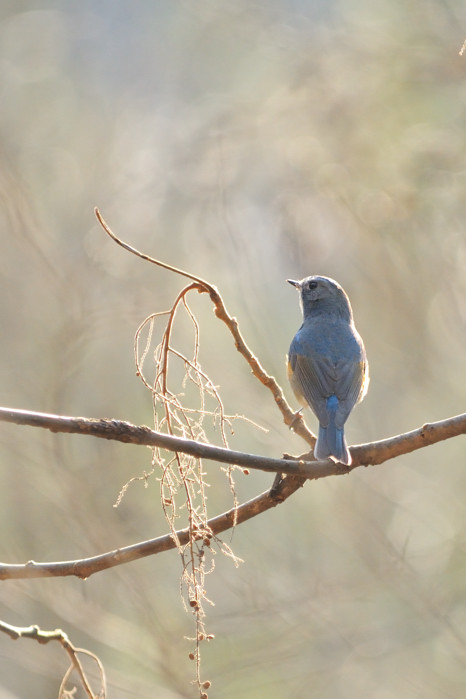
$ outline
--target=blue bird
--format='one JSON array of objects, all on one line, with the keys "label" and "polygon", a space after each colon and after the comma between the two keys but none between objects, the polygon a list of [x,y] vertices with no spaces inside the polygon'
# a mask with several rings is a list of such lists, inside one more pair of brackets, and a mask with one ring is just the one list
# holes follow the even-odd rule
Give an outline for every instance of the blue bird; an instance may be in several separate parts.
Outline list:
[{"label": "blue bird", "polygon": [[329,458],[347,465],[351,465],[351,457],[344,435],[344,425],[352,409],[366,394],[369,382],[368,364],[363,342],[355,327],[349,298],[341,286],[334,280],[321,276],[310,276],[300,281],[286,280],[299,290],[304,321],[291,343],[288,356],[288,375],[292,389],[302,406],[309,405],[319,420],[319,430],[314,452],[315,459],[321,460]]}]

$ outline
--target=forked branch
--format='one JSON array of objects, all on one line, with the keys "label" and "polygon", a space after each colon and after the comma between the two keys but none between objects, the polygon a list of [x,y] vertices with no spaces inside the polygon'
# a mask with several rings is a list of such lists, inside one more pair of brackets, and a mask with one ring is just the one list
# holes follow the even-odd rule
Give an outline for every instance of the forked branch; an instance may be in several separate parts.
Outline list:
[{"label": "forked branch", "polygon": [[[319,462],[308,460],[308,455],[303,455],[302,460],[288,459],[275,459],[234,451],[158,433],[144,426],[134,426],[129,423],[115,420],[95,420],[0,408],[0,421],[45,428],[55,432],[74,433],[142,445],[157,445],[168,450],[177,450],[216,461],[239,463],[245,467],[291,474],[291,478],[286,478],[277,492],[266,491],[254,498],[208,521],[212,534],[219,534],[283,502],[308,479],[316,479],[328,476],[345,474],[357,467],[381,464],[390,459],[456,436],[466,433],[466,413],[438,422],[426,424],[416,430],[379,441],[351,447],[353,462],[349,467],[329,460]],[[38,563],[33,561],[18,565],[0,564],[0,579],[64,576],[73,575],[84,579],[96,572],[175,548],[173,536],[169,534],[89,558],[62,562]],[[188,543],[190,535],[189,528],[177,531],[178,542],[182,545]]]},{"label": "forked branch", "polygon": [[[21,627],[13,626],[0,620],[0,632],[4,633],[14,640],[27,638],[35,640],[41,644],[46,644],[53,641],[58,641],[65,650],[69,657],[70,661],[70,666],[65,674],[60,687],[59,694],[59,699],[66,696],[71,696],[76,691],[72,689],[66,690],[67,683],[73,671],[76,671],[86,695],[91,699],[96,699],[106,697],[106,683],[105,672],[102,664],[96,655],[84,649],[75,647],[71,642],[67,634],[60,629],[56,629],[52,631],[43,631],[36,624],[28,627]],[[101,687],[98,694],[94,693],[80,659],[80,656],[85,656],[91,658],[96,663],[99,672]]]}]

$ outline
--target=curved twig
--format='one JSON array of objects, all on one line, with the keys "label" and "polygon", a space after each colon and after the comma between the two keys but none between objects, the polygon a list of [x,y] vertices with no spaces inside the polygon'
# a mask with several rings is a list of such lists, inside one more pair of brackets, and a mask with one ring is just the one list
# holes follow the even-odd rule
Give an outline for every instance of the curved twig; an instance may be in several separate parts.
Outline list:
[{"label": "curved twig", "polygon": [[99,222],[105,231],[115,242],[126,250],[139,257],[156,265],[192,280],[199,285],[199,293],[207,292],[213,304],[215,315],[226,324],[233,337],[236,349],[247,362],[254,376],[266,387],[270,390],[277,406],[281,412],[286,425],[290,427],[312,447],[315,443],[315,437],[306,425],[301,413],[295,413],[291,408],[285,398],[281,388],[274,378],[266,372],[257,358],[248,347],[239,329],[237,320],[229,314],[218,290],[215,286],[199,277],[149,256],[126,243],[116,236],[105,221],[97,207],[95,207],[95,214]]}]

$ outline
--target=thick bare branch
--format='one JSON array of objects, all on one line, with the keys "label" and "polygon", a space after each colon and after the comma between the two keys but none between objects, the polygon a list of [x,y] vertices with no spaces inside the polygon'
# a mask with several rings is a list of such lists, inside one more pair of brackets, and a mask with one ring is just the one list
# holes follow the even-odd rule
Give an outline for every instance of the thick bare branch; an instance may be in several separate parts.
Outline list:
[{"label": "thick bare branch", "polygon": [[[270,469],[282,473],[292,464],[299,470],[290,469],[290,474],[273,492],[266,491],[245,503],[209,520],[208,524],[213,534],[218,534],[259,514],[283,502],[304,483],[306,478],[314,479],[347,473],[354,468],[361,465],[379,464],[389,459],[458,435],[466,433],[466,413],[439,422],[427,424],[416,430],[381,441],[357,446],[351,448],[353,464],[349,467],[329,461],[316,462],[301,460],[309,456],[305,455],[297,462],[292,459],[270,459],[233,451],[157,433],[146,427],[138,427],[122,421],[75,418],[0,408],[0,421],[4,421],[47,428],[56,432],[71,432],[145,445],[158,444],[167,449],[186,449],[188,453],[217,460],[220,454],[227,462],[234,463],[241,459],[242,465],[263,470],[267,462],[275,467]],[[163,536],[89,558],[72,561],[43,563],[30,562],[22,565],[0,564],[0,579],[47,577],[74,575],[83,579],[97,572],[144,557],[172,549],[177,546],[172,534]],[[183,529],[176,533],[179,545],[189,543],[190,529]]]},{"label": "thick bare branch", "polygon": [[[146,446],[157,446],[169,451],[189,454],[196,457],[272,472],[280,472],[310,478],[315,478],[314,464],[305,464],[292,459],[280,459],[245,453],[190,440],[155,431],[146,426],[136,426],[122,420],[98,419],[63,416],[4,408],[0,408],[0,421],[10,422],[15,424],[46,428],[53,432],[72,433]],[[324,464],[328,462],[314,462]]]},{"label": "thick bare branch", "polygon": [[425,424],[421,427],[414,430],[379,441],[351,447],[350,451],[353,459],[352,467],[360,465],[378,465],[387,460],[416,450],[466,433],[466,412],[440,421]]},{"label": "thick bare branch", "polygon": [[173,452],[181,452],[202,458],[266,471],[282,473],[309,479],[314,479],[347,473],[357,466],[377,465],[395,457],[456,436],[466,433],[466,413],[433,423],[428,423],[413,431],[391,437],[387,439],[351,447],[352,463],[349,467],[329,460],[323,461],[314,461],[308,453],[298,457],[279,459],[241,452],[181,438],[152,430],[145,426],[136,426],[122,420],[98,419],[64,416],[5,408],[0,408],[0,421],[45,428],[54,432],[73,433],[146,446],[157,446]]}]

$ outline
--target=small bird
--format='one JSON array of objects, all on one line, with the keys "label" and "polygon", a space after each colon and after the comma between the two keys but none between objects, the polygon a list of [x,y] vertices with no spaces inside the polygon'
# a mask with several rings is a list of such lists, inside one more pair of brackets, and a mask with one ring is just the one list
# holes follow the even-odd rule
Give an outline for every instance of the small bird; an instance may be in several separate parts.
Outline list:
[{"label": "small bird", "polygon": [[319,432],[313,454],[317,460],[329,458],[347,465],[351,465],[351,456],[344,437],[344,425],[352,409],[366,394],[369,382],[368,364],[363,342],[355,327],[349,298],[341,286],[334,280],[323,276],[310,276],[299,281],[286,280],[299,291],[304,320],[292,341],[288,356],[288,375],[292,389],[302,406],[309,405],[319,420]]}]

